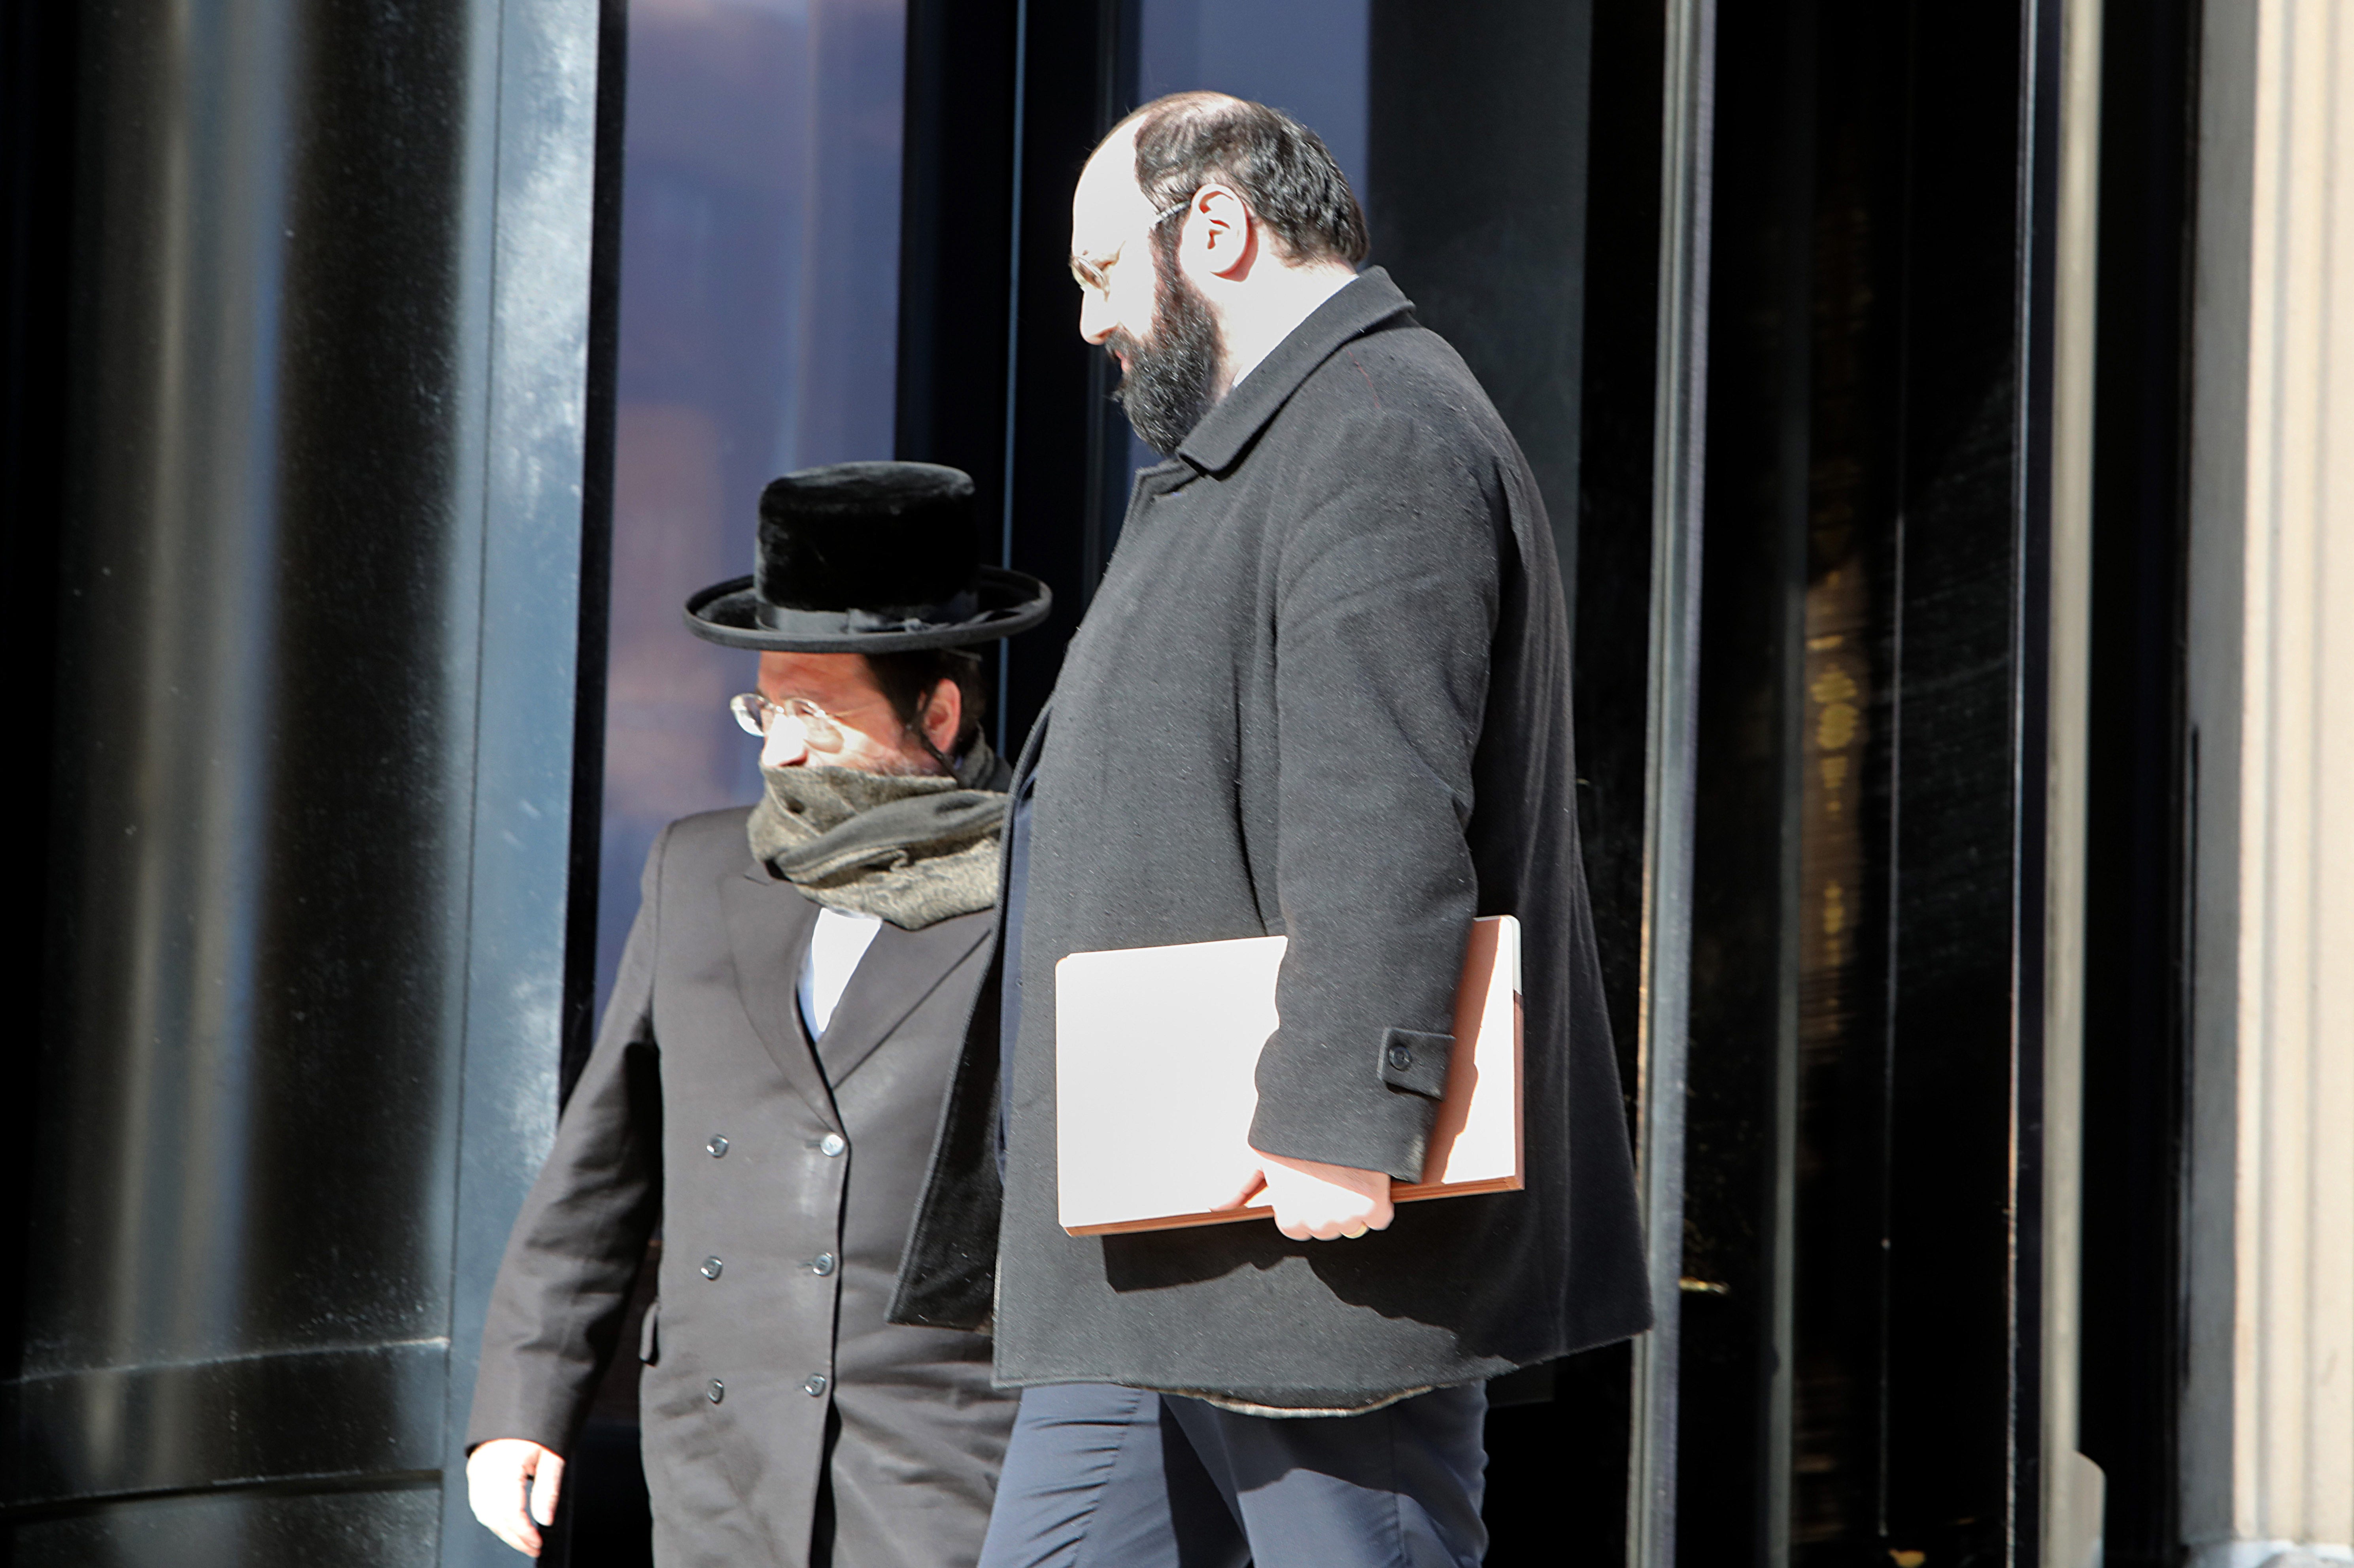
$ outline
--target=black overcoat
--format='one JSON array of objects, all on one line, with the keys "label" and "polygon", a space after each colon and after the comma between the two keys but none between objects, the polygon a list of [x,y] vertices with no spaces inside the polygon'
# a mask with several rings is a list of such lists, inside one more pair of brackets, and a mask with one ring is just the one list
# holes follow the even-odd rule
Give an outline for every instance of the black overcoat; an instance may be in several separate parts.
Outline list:
[{"label": "black overcoat", "polygon": [[[1035,791],[995,1291],[996,1372],[1013,1385],[1099,1380],[1295,1408],[1352,1408],[1409,1389],[1471,1381],[1641,1331],[1650,1319],[1622,1099],[1600,984],[1576,832],[1564,595],[1542,500],[1519,448],[1466,366],[1377,269],[1331,298],[1209,414],[1172,459],[1140,474],[1112,562],[1066,658],[1049,712],[1023,760]],[[1255,1144],[1274,1153],[1416,1177],[1448,1057],[1453,996],[1470,920],[1515,914],[1524,926],[1527,1190],[1403,1206],[1390,1230],[1353,1242],[1291,1243],[1266,1221],[1143,1235],[1072,1238],[1056,1225],[1053,1039],[1055,963],[1073,951],[1288,934],[1278,993],[1280,1026],[1261,1054]],[[984,1018],[967,1046],[895,1312],[911,1321],[977,1324],[989,1317],[991,1275],[981,1248],[997,1196],[987,1120],[994,1100],[996,1033]]]},{"label": "black overcoat", "polygon": [[[818,906],[752,861],[742,808],[690,818],[667,828],[648,859],[642,903],[595,1049],[560,1121],[554,1150],[515,1225],[490,1306],[468,1443],[518,1436],[568,1452],[613,1344],[651,1231],[663,1227],[659,1298],[643,1339],[641,1414],[658,1561],[665,1568],[797,1568],[807,1562],[821,1471],[831,1469],[837,1563],[931,1568],[977,1560],[1014,1402],[991,1386],[988,1341],[968,1333],[888,1325],[884,1319],[949,1076],[987,976],[991,913],[961,916],[915,932],[882,927],[814,1045],[803,1028],[794,990]],[[825,1458],[829,1421],[839,1429],[830,1467]]]}]

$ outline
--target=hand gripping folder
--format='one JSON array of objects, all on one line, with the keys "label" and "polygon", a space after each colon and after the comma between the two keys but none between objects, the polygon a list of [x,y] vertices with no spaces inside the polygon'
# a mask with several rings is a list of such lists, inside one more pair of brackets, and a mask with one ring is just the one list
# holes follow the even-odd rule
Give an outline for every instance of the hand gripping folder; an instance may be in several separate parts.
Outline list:
[{"label": "hand gripping folder", "polygon": [[[1267,1218],[1263,1202],[1219,1213],[1212,1205],[1233,1197],[1248,1162],[1247,1136],[1257,1101],[1254,1073],[1261,1049],[1277,1026],[1276,980],[1288,938],[1277,937],[1071,954],[1059,961],[1055,981],[1059,1222],[1073,1235],[1109,1234]],[[1500,916],[1473,923],[1456,1008],[1449,1074],[1420,1182],[1393,1187],[1394,1202],[1515,1190],[1522,1187],[1521,948],[1518,920]]]}]

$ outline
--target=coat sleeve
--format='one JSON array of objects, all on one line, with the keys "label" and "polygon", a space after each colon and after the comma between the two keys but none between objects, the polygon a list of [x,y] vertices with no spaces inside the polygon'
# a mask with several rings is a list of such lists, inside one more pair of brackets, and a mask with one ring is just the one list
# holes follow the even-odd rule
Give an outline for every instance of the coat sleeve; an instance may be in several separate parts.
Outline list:
[{"label": "coat sleeve", "polygon": [[1288,940],[1277,987],[1280,1026],[1261,1053],[1252,1143],[1262,1151],[1419,1179],[1437,1105],[1446,1085],[1456,991],[1478,891],[1467,834],[1508,529],[1500,475],[1439,424],[1394,413],[1372,413],[1337,431],[1313,468],[1320,496],[1281,537],[1274,607],[1278,907]]},{"label": "coat sleeve", "polygon": [[661,938],[661,867],[670,833],[667,828],[654,844],[642,876],[642,900],[596,1044],[560,1119],[554,1147],[511,1233],[490,1301],[467,1436],[467,1448],[495,1438],[524,1438],[567,1454],[587,1415],[598,1381],[610,1359],[661,1205],[659,1063],[652,1019],[655,959]]}]

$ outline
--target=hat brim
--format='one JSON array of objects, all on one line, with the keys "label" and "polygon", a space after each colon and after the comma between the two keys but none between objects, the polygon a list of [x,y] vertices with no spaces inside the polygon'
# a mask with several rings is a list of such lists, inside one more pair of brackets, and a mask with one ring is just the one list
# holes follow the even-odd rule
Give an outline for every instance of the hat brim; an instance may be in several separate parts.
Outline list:
[{"label": "hat brim", "polygon": [[724,646],[767,652],[885,653],[967,645],[1009,637],[1039,625],[1052,609],[1052,591],[1035,577],[986,565],[978,568],[973,590],[978,608],[973,615],[953,621],[896,626],[889,630],[854,630],[844,614],[838,629],[824,631],[777,630],[763,624],[758,618],[759,600],[749,576],[714,584],[689,598],[684,611],[688,629],[697,636]]}]

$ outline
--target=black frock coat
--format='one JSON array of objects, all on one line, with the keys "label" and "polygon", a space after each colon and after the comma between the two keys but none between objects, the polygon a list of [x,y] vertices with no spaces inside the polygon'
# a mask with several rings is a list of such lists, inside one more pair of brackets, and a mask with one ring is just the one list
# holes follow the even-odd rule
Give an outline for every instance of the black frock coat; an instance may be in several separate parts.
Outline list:
[{"label": "black frock coat", "polygon": [[[977,1325],[994,1314],[998,1377],[1018,1385],[1100,1380],[1290,1408],[1352,1408],[1410,1389],[1467,1382],[1636,1333],[1650,1323],[1626,1120],[1600,981],[1576,831],[1564,595],[1543,503],[1522,452],[1466,366],[1377,269],[1327,301],[1205,418],[1174,458],[1140,474],[1112,561],[1065,660],[1049,713],[1023,761],[1035,797],[1018,979],[1022,991],[993,1280],[981,1244],[999,1203],[990,1132],[998,1059],[992,1018],[975,1021],[894,1312],[907,1321]],[[1261,1054],[1254,1143],[1276,1153],[1417,1178],[1450,1047],[1453,993],[1471,919],[1516,914],[1524,939],[1527,1190],[1403,1206],[1390,1229],[1353,1242],[1291,1243],[1266,1221],[1150,1234],[1076,1238],[1056,1225],[1053,1033],[1055,963],[1069,952],[1287,933],[1276,1032]]]},{"label": "black frock coat", "polygon": [[991,1386],[988,1340],[969,1333],[886,1325],[885,1317],[949,1075],[987,975],[991,914],[965,915],[915,932],[881,927],[815,1045],[803,1028],[794,988],[819,908],[751,860],[743,808],[687,818],[666,830],[649,856],[639,913],[596,1047],[560,1121],[554,1149],[515,1224],[490,1307],[467,1441],[521,1436],[565,1453],[579,1431],[652,1230],[663,1232],[658,1300],[643,1335],[641,1414],[658,1562],[665,1568],[797,1568],[808,1562],[821,1472],[831,1467],[836,1568],[937,1568],[977,1560],[1014,1402]]}]

